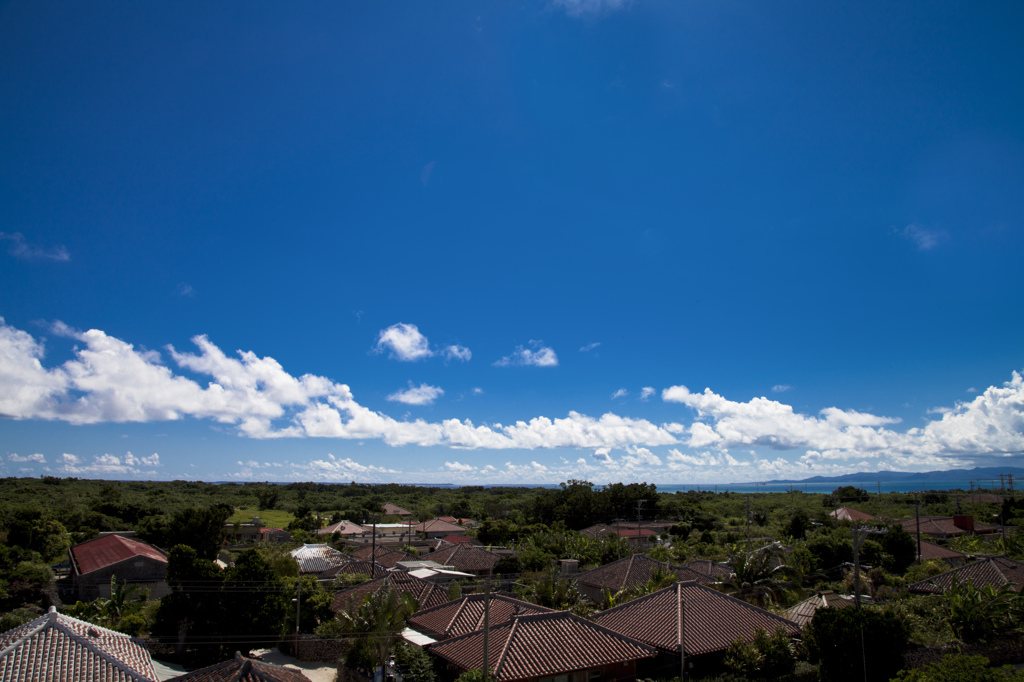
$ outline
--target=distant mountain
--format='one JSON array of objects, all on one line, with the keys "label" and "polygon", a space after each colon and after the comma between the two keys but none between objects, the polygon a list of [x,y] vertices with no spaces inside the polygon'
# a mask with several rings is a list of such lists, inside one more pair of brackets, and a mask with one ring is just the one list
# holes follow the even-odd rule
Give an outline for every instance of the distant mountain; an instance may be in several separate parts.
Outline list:
[{"label": "distant mountain", "polygon": [[804,479],[783,479],[766,481],[770,484],[824,483],[879,482],[899,483],[906,482],[941,482],[977,480],[999,480],[1000,475],[1013,474],[1016,489],[1018,480],[1024,488],[1024,468],[1018,467],[981,468],[959,469],[940,471],[918,472],[895,472],[891,471],[873,472],[863,472],[829,477],[817,476]]}]

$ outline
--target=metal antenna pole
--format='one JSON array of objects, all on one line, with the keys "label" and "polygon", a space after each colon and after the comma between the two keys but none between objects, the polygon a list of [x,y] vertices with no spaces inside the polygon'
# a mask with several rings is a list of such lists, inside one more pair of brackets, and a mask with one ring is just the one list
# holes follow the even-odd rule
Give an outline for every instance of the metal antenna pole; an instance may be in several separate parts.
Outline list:
[{"label": "metal antenna pole", "polygon": [[491,582],[489,576],[485,582],[484,616],[483,633],[483,654],[482,677],[483,682],[487,682],[489,670],[489,609],[491,590]]}]

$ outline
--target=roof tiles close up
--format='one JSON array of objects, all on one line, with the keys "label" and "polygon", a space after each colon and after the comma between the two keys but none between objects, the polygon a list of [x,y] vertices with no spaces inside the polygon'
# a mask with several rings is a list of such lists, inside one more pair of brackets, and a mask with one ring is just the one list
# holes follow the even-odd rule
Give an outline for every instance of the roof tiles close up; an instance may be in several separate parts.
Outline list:
[{"label": "roof tiles close up", "polygon": [[668,652],[677,652],[681,601],[686,654],[697,655],[726,650],[738,637],[750,642],[758,628],[771,632],[780,627],[793,636],[800,630],[795,623],[695,582],[679,582],[674,585],[594,615],[594,621],[617,632]]}]

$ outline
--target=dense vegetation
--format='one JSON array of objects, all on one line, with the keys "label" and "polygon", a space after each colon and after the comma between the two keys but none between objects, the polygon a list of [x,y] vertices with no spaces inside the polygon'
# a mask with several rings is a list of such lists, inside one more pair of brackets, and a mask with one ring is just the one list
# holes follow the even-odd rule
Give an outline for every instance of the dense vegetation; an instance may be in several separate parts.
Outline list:
[{"label": "dense vegetation", "polygon": [[[850,650],[830,643],[848,641],[852,630],[869,632],[892,657],[874,655],[870,677],[887,680],[903,666],[904,651],[979,646],[1000,664],[999,646],[1019,640],[1024,622],[1021,596],[1008,591],[982,591],[966,583],[940,596],[908,596],[905,586],[949,568],[937,563],[915,564],[916,541],[891,520],[920,515],[972,514],[982,523],[1003,519],[1012,527],[1024,522],[1024,504],[1012,500],[1002,505],[969,504],[963,491],[873,494],[854,488],[839,488],[831,495],[798,492],[749,494],[701,492],[660,493],[650,484],[595,485],[573,480],[551,489],[512,487],[437,488],[394,485],[295,483],[122,482],[48,478],[0,479],[0,628],[9,629],[59,602],[52,580],[70,545],[96,537],[101,531],[135,530],[142,538],[168,550],[170,595],[156,603],[144,592],[113,580],[110,598],[62,606],[68,613],[133,635],[150,635],[190,662],[208,661],[248,646],[268,646],[292,631],[353,638],[352,663],[365,666],[393,655],[426,676],[424,658],[386,634],[364,637],[366,632],[393,632],[403,613],[415,607],[388,593],[337,616],[330,608],[334,591],[365,578],[343,575],[334,586],[298,577],[295,564],[284,552],[296,545],[225,551],[226,525],[259,516],[264,522],[289,528],[297,544],[334,519],[390,521],[380,511],[386,501],[408,509],[420,520],[443,514],[478,519],[477,538],[485,544],[512,547],[518,552],[498,565],[496,573],[515,578],[507,584],[520,598],[586,615],[671,584],[671,575],[656,575],[648,585],[605,596],[603,604],[592,604],[552,568],[556,559],[576,558],[583,568],[604,564],[635,551],[626,540],[615,536],[592,537],[577,532],[598,523],[669,520],[667,531],[646,551],[653,559],[677,563],[699,558],[730,562],[733,574],[718,585],[723,591],[769,609],[784,609],[818,588],[852,592],[853,534],[849,523],[836,523],[827,516],[839,504],[850,504],[877,517],[877,526],[888,530],[862,542],[862,591],[886,605],[817,618],[796,650],[769,632],[751,644],[738,643],[725,658],[733,679],[836,679],[864,672]],[[959,551],[998,553],[1024,559],[1022,538],[1012,533],[1006,541],[967,537],[950,543]],[[924,661],[909,679],[920,680],[962,667],[960,659]],[[452,586],[456,592],[481,589],[479,580]],[[234,562],[226,571],[212,562],[220,554]],[[302,599],[298,625],[292,600]]]}]

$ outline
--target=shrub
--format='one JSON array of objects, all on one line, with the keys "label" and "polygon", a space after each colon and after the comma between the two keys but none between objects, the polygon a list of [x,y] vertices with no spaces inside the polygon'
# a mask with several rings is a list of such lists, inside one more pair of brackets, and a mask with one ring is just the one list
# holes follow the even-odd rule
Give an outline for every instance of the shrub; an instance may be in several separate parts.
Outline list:
[{"label": "shrub", "polygon": [[831,682],[853,682],[865,679],[865,663],[867,680],[890,680],[902,667],[904,653],[908,647],[909,629],[904,620],[891,611],[844,609],[819,609],[804,631],[804,639],[811,660],[820,663],[819,678]]}]

